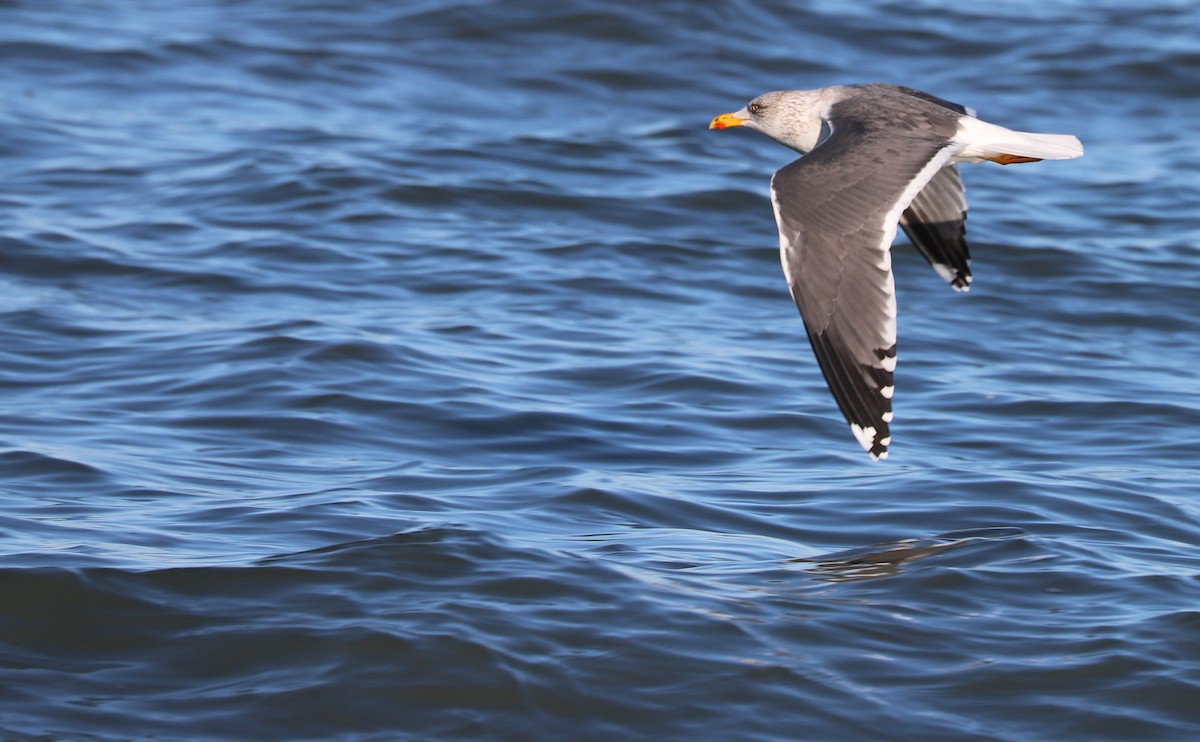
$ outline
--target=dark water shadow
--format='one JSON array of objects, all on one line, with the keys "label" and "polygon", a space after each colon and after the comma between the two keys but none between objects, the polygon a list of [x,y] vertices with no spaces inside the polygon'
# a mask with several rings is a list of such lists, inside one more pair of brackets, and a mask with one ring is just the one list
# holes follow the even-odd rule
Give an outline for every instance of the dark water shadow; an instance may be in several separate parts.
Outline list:
[{"label": "dark water shadow", "polygon": [[964,548],[990,543],[1026,538],[1029,534],[1022,529],[1014,527],[993,527],[955,531],[924,539],[906,539],[847,550],[824,555],[789,560],[790,564],[813,565],[807,569],[817,580],[832,582],[848,582],[878,579],[899,575],[913,562]]}]

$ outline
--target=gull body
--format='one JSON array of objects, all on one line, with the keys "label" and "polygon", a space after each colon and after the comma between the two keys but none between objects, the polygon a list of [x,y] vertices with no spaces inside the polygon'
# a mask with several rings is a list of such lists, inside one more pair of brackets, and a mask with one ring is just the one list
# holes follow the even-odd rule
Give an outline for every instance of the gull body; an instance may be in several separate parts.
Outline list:
[{"label": "gull body", "polygon": [[1019,163],[1080,157],[1084,150],[1076,136],[1016,131],[980,120],[973,110],[911,88],[877,83],[764,93],[738,111],[715,117],[710,129],[738,127],[756,130],[805,156],[778,170],[771,182],[771,198],[779,231],[782,267],[823,374],[856,439],[876,460],[888,455],[896,362],[896,304],[890,249],[899,226],[936,271],[957,290],[968,290],[972,278],[965,235],[966,201],[957,162]]}]

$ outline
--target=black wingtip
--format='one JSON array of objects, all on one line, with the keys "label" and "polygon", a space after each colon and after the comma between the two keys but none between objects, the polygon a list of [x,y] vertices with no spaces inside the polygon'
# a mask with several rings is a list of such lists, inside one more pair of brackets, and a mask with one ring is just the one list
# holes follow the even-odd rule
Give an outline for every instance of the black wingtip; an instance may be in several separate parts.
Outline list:
[{"label": "black wingtip", "polygon": [[882,422],[877,426],[863,427],[853,423],[850,426],[853,434],[874,461],[882,460],[888,458],[891,439],[890,432],[886,422]]}]

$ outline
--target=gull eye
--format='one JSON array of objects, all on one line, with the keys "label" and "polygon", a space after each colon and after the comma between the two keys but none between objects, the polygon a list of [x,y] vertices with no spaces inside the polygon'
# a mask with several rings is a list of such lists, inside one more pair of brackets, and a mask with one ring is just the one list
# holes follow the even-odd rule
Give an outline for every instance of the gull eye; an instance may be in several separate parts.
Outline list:
[{"label": "gull eye", "polygon": [[747,108],[750,113],[754,115],[760,114],[766,107],[765,105],[759,102],[755,101],[750,103]]}]

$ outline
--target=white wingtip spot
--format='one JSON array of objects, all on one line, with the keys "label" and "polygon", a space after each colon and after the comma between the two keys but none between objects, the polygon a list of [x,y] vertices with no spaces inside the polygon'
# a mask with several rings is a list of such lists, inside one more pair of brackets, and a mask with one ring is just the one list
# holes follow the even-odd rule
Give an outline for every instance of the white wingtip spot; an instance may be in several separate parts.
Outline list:
[{"label": "white wingtip spot", "polygon": [[880,388],[879,392],[881,396],[885,399],[892,399],[894,394],[894,386],[889,385]]},{"label": "white wingtip spot", "polygon": [[953,282],[957,276],[957,272],[948,265],[941,263],[933,263],[932,266],[937,273],[947,282]]},{"label": "white wingtip spot", "polygon": [[853,434],[862,446],[869,451],[874,444],[874,440],[876,433],[875,427],[871,426],[865,428],[851,422],[850,426]]},{"label": "white wingtip spot", "polygon": [[896,367],[896,355],[886,356],[880,360],[880,364],[883,369],[888,372],[894,372]]},{"label": "white wingtip spot", "polygon": [[886,423],[891,423],[893,420],[894,414],[891,410],[883,413],[881,417],[882,421]]}]

